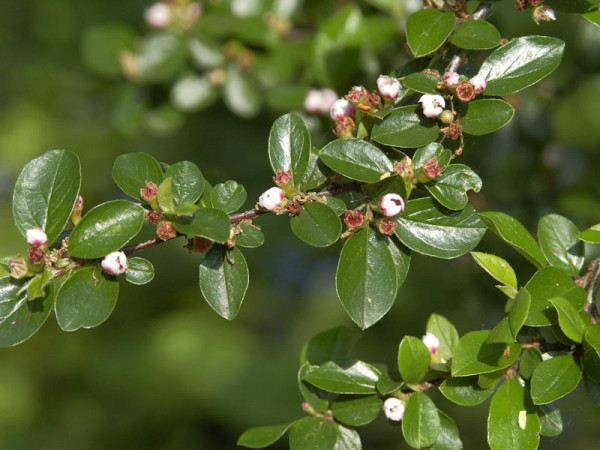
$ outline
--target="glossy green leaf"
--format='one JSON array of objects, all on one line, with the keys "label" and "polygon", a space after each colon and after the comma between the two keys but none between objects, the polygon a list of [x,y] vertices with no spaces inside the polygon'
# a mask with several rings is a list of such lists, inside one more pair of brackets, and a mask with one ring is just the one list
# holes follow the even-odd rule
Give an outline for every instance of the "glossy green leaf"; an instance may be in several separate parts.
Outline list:
[{"label": "glossy green leaf", "polygon": [[46,293],[46,287],[50,280],[49,274],[47,270],[43,270],[43,271],[30,280],[29,284],[27,288],[27,296],[28,300],[33,300],[45,297]]},{"label": "glossy green leaf", "polygon": [[428,371],[431,360],[431,355],[426,345],[418,338],[410,336],[405,336],[402,340],[399,346],[398,357],[398,368],[403,380],[408,383],[413,384],[419,383]]},{"label": "glossy green leaf", "polygon": [[[597,353],[600,358],[600,325],[595,324],[588,327],[586,331],[585,336],[585,340]],[[0,299],[2,294],[1,295],[2,289],[0,284]]]},{"label": "glossy green leaf", "polygon": [[232,64],[227,71],[227,76],[222,93],[224,102],[231,111],[242,118],[249,119],[254,117],[260,112],[261,106],[261,100],[260,89],[247,73],[242,72],[238,65]]},{"label": "glossy green leaf", "polygon": [[405,210],[397,220],[398,226],[395,233],[403,244],[412,250],[425,255],[446,259],[458,257],[472,250],[479,242],[485,233],[486,229],[484,225],[473,208],[469,204],[461,211],[451,211],[436,205],[430,197],[407,201]]},{"label": "glossy green leaf", "polygon": [[540,350],[534,347],[532,347],[525,350],[522,354],[519,363],[519,373],[524,379],[529,380],[533,374],[533,372],[535,369],[543,360]]},{"label": "glossy green leaf", "polygon": [[424,146],[436,140],[439,136],[439,127],[436,121],[430,120],[425,118],[420,113],[421,105],[409,105],[401,107],[395,109],[382,120],[373,126],[371,137],[374,141],[386,145],[403,148],[412,148]]},{"label": "glossy green leaf", "polygon": [[441,81],[433,75],[426,73],[420,72],[416,72],[409,75],[402,80],[403,86],[416,92],[427,94],[439,94],[439,91],[437,89],[437,84]]},{"label": "glossy green leaf", "polygon": [[202,174],[197,165],[189,161],[180,161],[170,166],[165,172],[164,177],[171,178],[171,191],[175,206],[178,206],[187,203],[196,203],[203,193],[205,182]]},{"label": "glossy green leaf", "polygon": [[119,283],[112,277],[105,276],[98,266],[81,268],[67,279],[57,293],[54,306],[57,322],[63,331],[74,331],[80,328],[90,328],[98,326],[108,319],[116,305],[119,289]]},{"label": "glossy green leaf", "polygon": [[327,205],[319,202],[311,202],[304,205],[299,215],[295,216],[290,219],[290,225],[293,232],[298,238],[310,245],[316,247],[325,247],[331,245],[337,241],[341,233],[342,229],[341,220],[334,210]]},{"label": "glossy green leaf", "polygon": [[149,283],[154,277],[154,268],[151,262],[143,258],[137,257],[128,258],[127,265],[128,263],[128,268],[124,276],[126,281],[136,285],[141,285]]},{"label": "glossy green leaf", "polygon": [[305,345],[302,350],[301,361],[303,363],[308,362],[312,365],[321,365],[328,361],[341,362],[349,359],[350,354],[360,336],[358,333],[345,327],[340,326],[313,336]]},{"label": "glossy green leaf", "polygon": [[499,212],[484,212],[479,215],[488,228],[524,256],[538,268],[545,267],[545,259],[540,249],[535,240],[522,224],[512,217],[506,214]]},{"label": "glossy green leaf", "polygon": [[487,86],[484,93],[491,96],[501,96],[517,92],[537,82],[555,70],[560,63],[565,45],[563,41],[554,37],[538,36],[526,36],[515,39],[492,52],[484,62],[479,71],[479,75],[483,76],[487,81]]},{"label": "glossy green leaf", "polygon": [[306,172],[300,184],[300,189],[306,191],[318,188],[326,182],[328,176],[331,171],[321,160],[315,151],[311,151],[309,155],[309,160]]},{"label": "glossy green leaf", "polygon": [[464,133],[477,136],[491,133],[505,126],[512,118],[514,114],[514,109],[510,104],[503,100],[499,99],[481,99],[467,103],[466,108],[459,121]]},{"label": "glossy green leaf", "polygon": [[540,422],[528,394],[517,380],[508,378],[500,387],[492,399],[488,419],[488,443],[492,450],[536,450],[539,443]]},{"label": "glossy green leaf", "polygon": [[583,241],[591,243],[600,243],[600,224],[597,224],[578,234],[577,238]]},{"label": "glossy green leaf", "polygon": [[507,261],[495,255],[477,252],[471,252],[471,254],[478,265],[479,265],[494,278],[505,285],[517,288],[517,281],[515,273],[513,269]]},{"label": "glossy green leaf", "polygon": [[531,294],[523,287],[515,298],[512,306],[509,311],[508,318],[508,325],[513,339],[516,339],[518,333],[524,324],[526,319],[528,316],[531,305]]},{"label": "glossy green leaf", "polygon": [[17,280],[9,276],[0,278],[0,322],[4,321],[4,320],[16,311],[26,298],[26,292],[23,291],[26,280]]},{"label": "glossy green leaf", "polygon": [[339,216],[340,216],[345,213],[346,209],[346,203],[341,199],[336,197],[328,196],[330,197],[325,197],[326,204]]},{"label": "glossy green leaf", "polygon": [[412,158],[412,162],[415,170],[421,169],[427,160],[429,160],[435,157],[439,165],[446,166],[449,164],[452,157],[452,153],[449,149],[445,149],[439,142],[433,142],[423,147],[417,148]]},{"label": "glossy green leaf", "polygon": [[440,422],[440,431],[435,442],[431,447],[432,450],[459,450],[463,449],[463,445],[460,436],[458,428],[453,419],[442,411],[438,410]]},{"label": "glossy green leaf", "polygon": [[471,376],[469,377],[459,377],[446,379],[439,387],[440,392],[449,400],[460,405],[467,406],[474,406],[482,403],[494,393],[495,385],[484,389],[478,385],[478,380],[476,376]]},{"label": "glossy green leaf", "polygon": [[443,44],[454,29],[456,18],[454,14],[436,9],[423,9],[412,14],[407,18],[406,25],[406,35],[408,46],[416,57],[425,56],[435,51]]},{"label": "glossy green leaf", "polygon": [[172,177],[166,177],[163,181],[158,187],[158,191],[157,198],[160,209],[165,213],[169,214],[173,214],[175,210],[175,203],[173,195],[172,184]]},{"label": "glossy green leaf", "polygon": [[230,231],[230,223],[228,215],[224,212],[218,209],[212,208],[199,208],[191,218],[187,217],[181,217],[176,219],[173,223],[176,230],[189,236],[198,236],[206,238],[219,243],[224,243],[229,239]]},{"label": "glossy green leaf", "polygon": [[495,343],[500,343],[509,344],[515,342],[515,339],[512,334],[508,323],[508,319],[509,318],[505,317],[491,330],[489,334],[486,342],[490,344]]},{"label": "glossy green leaf", "polygon": [[238,438],[237,445],[249,448],[262,448],[270,446],[282,437],[296,422],[296,421],[284,424],[251,428],[247,430]]},{"label": "glossy green leaf", "polygon": [[509,366],[515,362],[519,355],[522,344],[516,343],[507,345],[500,343],[487,343],[487,339],[490,331],[482,330],[468,333],[461,338],[456,348],[452,362],[452,376],[466,376],[492,372]]},{"label": "glossy green leaf", "polygon": [[300,392],[305,401],[317,412],[324,413],[329,409],[329,400],[330,394],[304,381],[304,377],[318,368],[318,366],[312,366],[308,363],[304,363],[298,371],[298,384]]},{"label": "glossy green leaf", "polygon": [[468,202],[467,191],[472,190],[475,192],[479,192],[482,186],[481,178],[470,168],[461,164],[452,164],[446,168],[442,174],[434,180],[424,185],[428,192],[443,206],[452,210],[462,210]]},{"label": "glossy green leaf", "polygon": [[226,213],[231,213],[238,210],[245,203],[247,196],[245,188],[240,184],[230,179],[229,181],[215,185],[212,190],[210,196],[212,204],[214,208],[222,210]]},{"label": "glossy green leaf", "polygon": [[419,392],[415,392],[410,397],[407,403],[402,422],[402,430],[405,440],[411,447],[416,448],[429,447],[435,442],[441,430],[441,426],[438,411],[433,402],[425,393]]},{"label": "glossy green leaf", "polygon": [[494,48],[500,45],[501,35],[494,25],[484,20],[467,20],[458,26],[449,41],[457,47],[469,50],[482,50]]},{"label": "glossy green leaf", "polygon": [[333,448],[337,450],[361,450],[362,448],[360,437],[357,431],[345,427],[341,425],[336,423],[335,426],[336,432],[337,434],[335,446]]},{"label": "glossy green leaf", "polygon": [[332,361],[328,361],[304,377],[304,380],[317,387],[328,392],[343,394],[372,394],[376,392],[375,387],[379,377],[379,371],[372,366],[361,361],[348,361],[339,365]]},{"label": "glossy green leaf", "polygon": [[129,153],[118,156],[115,160],[112,170],[112,176],[115,182],[123,192],[133,198],[140,199],[140,190],[145,187],[145,181],[154,182],[157,186],[161,184],[163,180],[163,172],[158,162],[151,156],[145,153],[140,152],[138,153]]},{"label": "glossy green leaf", "polygon": [[385,395],[393,393],[399,389],[404,385],[404,382],[400,379],[399,374],[394,374],[393,378],[390,374],[384,372],[380,376],[376,386],[377,390],[380,394]]},{"label": "glossy green leaf", "polygon": [[261,230],[251,225],[244,224],[240,226],[242,233],[236,235],[235,239],[236,245],[243,247],[250,248],[256,248],[261,246],[264,242],[264,236]]},{"label": "glossy green leaf", "polygon": [[310,135],[301,117],[295,114],[287,114],[278,118],[273,125],[270,132],[268,150],[270,162],[274,172],[278,170],[287,171],[291,173],[293,186],[299,186],[305,175],[308,167],[311,147],[310,140]]},{"label": "glossy green leaf", "polygon": [[138,80],[144,83],[158,83],[164,81],[169,81],[175,74],[179,72],[185,63],[187,53],[183,37],[169,31],[159,31],[149,34],[141,43],[137,60],[137,67],[139,71]]},{"label": "glossy green leaf", "polygon": [[348,426],[362,426],[374,421],[382,407],[382,403],[377,395],[369,395],[367,396],[357,396],[345,397],[347,396],[338,397],[332,404],[331,409],[336,420]]},{"label": "glossy green leaf", "polygon": [[392,236],[386,240],[388,248],[393,259],[397,277],[397,284],[399,288],[404,282],[407,276],[409,270],[411,258],[410,251],[402,244],[401,244],[396,236]]},{"label": "glossy green leaf", "polygon": [[572,275],[577,275],[584,263],[585,249],[585,245],[576,238],[580,231],[573,222],[562,216],[554,214],[550,214],[541,218],[538,223],[538,238],[542,252],[550,265],[562,268]]},{"label": "glossy green leaf", "polygon": [[334,448],[338,437],[336,426],[333,423],[317,417],[305,417],[295,423],[291,429],[289,437],[289,446],[290,450],[305,450],[309,449],[318,450],[330,450]]},{"label": "glossy green leaf", "polygon": [[452,357],[455,349],[458,344],[459,336],[455,327],[449,320],[442,316],[437,314],[431,314],[427,322],[426,328],[426,332],[434,335],[438,339],[439,343],[438,353],[443,359],[450,360]]},{"label": "glossy green leaf", "polygon": [[540,433],[542,436],[553,437],[560,435],[563,430],[563,423],[560,409],[555,404],[551,403],[544,405],[537,405],[536,409],[541,425],[541,431]]},{"label": "glossy green leaf", "polygon": [[324,164],[333,170],[351,179],[368,183],[374,183],[380,180],[383,174],[392,172],[393,168],[392,164],[383,151],[371,144],[363,140],[351,138],[353,139],[337,139],[331,142],[322,149],[320,153],[320,157]]},{"label": "glossy green leaf", "polygon": [[505,374],[503,369],[498,371],[478,375],[477,380],[477,385],[483,389],[493,388],[503,379]]},{"label": "glossy green leaf", "polygon": [[69,254],[73,257],[89,259],[99,258],[118,250],[139,233],[144,220],[144,211],[142,207],[126,200],[115,200],[98,205],[86,213],[70,235],[68,248]]},{"label": "glossy green leaf", "polygon": [[586,330],[585,324],[579,315],[577,310],[568,300],[558,297],[550,300],[550,301],[555,308],[558,314],[558,322],[561,330],[568,338],[576,342],[581,343],[585,334]]},{"label": "glossy green leaf", "polygon": [[174,212],[174,214],[178,215],[193,216],[194,213],[198,210],[198,206],[192,203],[186,202],[185,202],[175,207]]},{"label": "glossy green leaf", "polygon": [[54,242],[63,230],[70,216],[79,192],[81,181],[81,172],[79,159],[74,153],[63,150],[53,150],[34,159],[25,165],[18,178],[14,188],[12,210],[14,221],[21,234],[25,236],[27,230],[38,227],[44,230],[50,243]]},{"label": "glossy green leaf", "polygon": [[199,283],[202,294],[211,307],[222,317],[228,320],[232,320],[237,316],[244,298],[249,282],[249,272],[244,256],[237,248],[227,249],[222,246],[214,245],[209,251],[199,267]]},{"label": "glossy green leaf", "polygon": [[393,259],[385,242],[379,234],[370,228],[365,228],[351,235],[342,248],[336,274],[336,290],[343,307],[355,323],[363,329],[370,327],[385,315],[392,305],[395,299],[397,290],[397,277]]},{"label": "glossy green leaf", "polygon": [[531,380],[531,396],[534,404],[538,405],[550,403],[566,395],[575,389],[578,384],[581,377],[582,371],[573,356],[569,355],[562,355],[544,361],[537,366],[534,371]]},{"label": "glossy green leaf", "polygon": [[583,17],[586,19],[591,23],[599,27],[600,27],[600,9],[595,9],[582,14],[582,18]]}]

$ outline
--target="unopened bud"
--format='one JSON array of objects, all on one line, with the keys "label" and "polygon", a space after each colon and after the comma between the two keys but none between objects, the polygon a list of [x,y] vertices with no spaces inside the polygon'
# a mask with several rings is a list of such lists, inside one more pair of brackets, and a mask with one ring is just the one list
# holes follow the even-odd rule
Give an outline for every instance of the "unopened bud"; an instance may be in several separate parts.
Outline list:
[{"label": "unopened bud", "polygon": [[81,221],[83,206],[83,197],[79,194],[75,203],[73,210],[71,214],[71,221],[72,221],[74,225],[76,225]]},{"label": "unopened bud", "polygon": [[283,190],[277,187],[272,187],[263,193],[259,198],[259,206],[264,209],[268,211],[272,211],[282,206],[283,201],[285,197]]},{"label": "unopened bud", "polygon": [[289,170],[283,171],[281,169],[277,169],[275,178],[273,176],[273,180],[277,186],[282,187],[287,186],[291,183],[292,179],[291,173]]},{"label": "unopened bud", "polygon": [[453,119],[453,115],[451,110],[444,110],[440,116],[439,117],[440,121],[444,124],[448,124],[452,123]]},{"label": "unopened bud", "polygon": [[403,417],[405,410],[405,405],[403,401],[395,397],[388,397],[384,402],[384,411],[386,416],[389,420],[396,421],[401,421]]},{"label": "unopened bud", "polygon": [[550,7],[543,5],[533,7],[532,12],[532,17],[533,21],[537,24],[541,21],[555,21],[556,17],[554,11]]},{"label": "unopened bud", "polygon": [[126,254],[120,251],[116,251],[111,253],[103,258],[101,265],[102,269],[107,273],[113,275],[117,275],[125,273],[128,269],[127,260]]},{"label": "unopened bud", "polygon": [[356,209],[354,210],[349,210],[345,212],[344,221],[348,228],[352,228],[361,226],[364,222],[364,215],[360,210]]},{"label": "unopened bud", "polygon": [[346,96],[346,99],[352,104],[360,109],[361,106],[367,106],[369,103],[369,94],[365,87],[361,86],[354,86],[349,92]]},{"label": "unopened bud", "polygon": [[460,77],[458,73],[456,72],[447,72],[444,76],[444,80],[445,84],[449,87],[456,87],[460,81]]},{"label": "unopened bud", "polygon": [[31,247],[28,252],[28,260],[33,266],[37,266],[41,264],[45,261],[45,257],[46,255],[44,250],[40,247]]},{"label": "unopened bud", "polygon": [[144,15],[145,20],[147,24],[156,29],[163,29],[169,26],[171,19],[171,11],[168,5],[164,3],[156,3],[151,6],[145,10]]},{"label": "unopened bud", "polygon": [[158,186],[153,182],[145,180],[145,188],[140,189],[140,193],[141,199],[150,205],[154,209],[158,209],[158,198],[157,200],[158,192]]},{"label": "unopened bud", "polygon": [[424,115],[429,118],[437,118],[444,111],[445,105],[445,101],[443,97],[439,95],[424,94],[420,97],[419,102],[421,104]]},{"label": "unopened bud", "polygon": [[438,339],[434,334],[427,332],[422,338],[423,343],[427,346],[431,355],[436,355],[437,352],[440,344]]},{"label": "unopened bud", "polygon": [[19,279],[23,278],[28,275],[32,275],[29,271],[27,261],[19,255],[20,256],[14,257],[9,259],[8,264],[11,278]]},{"label": "unopened bud", "polygon": [[389,235],[393,235],[394,232],[397,226],[397,225],[396,221],[392,218],[384,218],[379,221],[378,227],[379,231],[383,234]]},{"label": "unopened bud", "polygon": [[344,99],[337,99],[333,104],[330,111],[330,115],[333,120],[337,122],[343,121],[347,118],[349,118],[354,115],[355,111],[354,107],[348,100]]},{"label": "unopened bud", "polygon": [[172,223],[168,221],[162,221],[158,223],[157,230],[157,235],[161,240],[166,241],[174,238],[177,236],[177,232],[174,227]]},{"label": "unopened bud", "polygon": [[338,99],[337,93],[330,89],[310,89],[307,93],[304,102],[304,107],[306,111],[312,114],[328,114],[334,104]]},{"label": "unopened bud", "polygon": [[436,178],[441,174],[442,170],[442,166],[440,166],[438,162],[437,157],[433,157],[425,162],[422,168],[421,173],[418,178],[418,181],[422,183],[426,183]]},{"label": "unopened bud", "polygon": [[400,161],[395,161],[393,167],[394,173],[399,174],[402,178],[406,178],[410,180],[414,177],[414,167],[411,158],[406,156]]},{"label": "unopened bud", "polygon": [[384,99],[389,102],[393,102],[399,95],[402,86],[399,80],[395,78],[385,75],[380,75],[377,80],[377,85],[379,92]]},{"label": "unopened bud", "polygon": [[47,234],[39,227],[35,227],[26,231],[26,237],[27,243],[36,248],[41,247],[45,248],[48,244]]},{"label": "unopened bud", "polygon": [[473,86],[477,94],[483,92],[485,89],[487,85],[487,81],[484,77],[480,75],[476,75],[470,79],[470,82]]},{"label": "unopened bud", "polygon": [[390,217],[394,217],[400,214],[404,209],[405,203],[401,196],[395,193],[389,193],[382,196],[380,200],[379,205],[380,209],[384,216]]},{"label": "unopened bud", "polygon": [[472,83],[468,81],[460,82],[456,88],[456,94],[459,100],[464,101],[462,102],[467,102],[471,100],[475,97],[476,91],[475,93],[475,88]]},{"label": "unopened bud", "polygon": [[160,211],[156,210],[152,210],[146,213],[145,212],[144,218],[147,220],[152,224],[156,224],[161,220],[162,220],[164,216],[163,215]]}]

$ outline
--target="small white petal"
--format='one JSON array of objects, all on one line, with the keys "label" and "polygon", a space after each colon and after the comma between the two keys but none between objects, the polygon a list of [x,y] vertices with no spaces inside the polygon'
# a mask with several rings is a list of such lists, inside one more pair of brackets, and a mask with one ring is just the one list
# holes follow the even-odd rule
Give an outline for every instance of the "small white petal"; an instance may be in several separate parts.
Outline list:
[{"label": "small white petal", "polygon": [[384,99],[391,100],[395,100],[398,96],[402,87],[400,82],[395,78],[385,75],[380,75],[377,80],[377,84],[379,92]]},{"label": "small white petal", "polygon": [[166,4],[162,3],[156,3],[145,10],[144,17],[147,23],[154,28],[160,29],[165,28],[168,26],[171,19],[171,12],[169,8]]},{"label": "small white petal", "polygon": [[348,117],[354,113],[354,107],[345,99],[339,99],[334,102],[331,108],[330,113],[331,118],[335,121],[343,121],[347,117]]},{"label": "small white petal", "polygon": [[271,211],[280,207],[285,196],[283,190],[277,187],[272,187],[263,193],[259,198],[259,205],[266,210]]},{"label": "small white petal", "polygon": [[402,420],[405,409],[405,404],[399,399],[395,397],[388,397],[384,402],[384,411],[387,418],[393,421],[398,421]]},{"label": "small white petal", "polygon": [[47,236],[41,228],[37,227],[26,231],[26,237],[27,243],[35,247],[39,247],[47,244],[48,242]]},{"label": "small white petal", "polygon": [[404,209],[405,203],[401,196],[395,193],[388,193],[381,197],[379,204],[380,209],[385,216],[389,217],[393,217],[399,215]]},{"label": "small white petal", "polygon": [[443,111],[445,107],[445,101],[443,97],[439,95],[424,94],[419,100],[421,104],[424,115],[429,118],[437,118]]},{"label": "small white petal", "polygon": [[428,332],[423,336],[422,340],[423,342],[427,347],[432,355],[436,354],[439,348],[439,341],[437,337],[433,334]]},{"label": "small white petal", "polygon": [[104,271],[110,274],[114,275],[118,275],[126,272],[128,268],[127,259],[126,254],[120,251],[115,252],[111,253],[103,258],[101,265]]}]

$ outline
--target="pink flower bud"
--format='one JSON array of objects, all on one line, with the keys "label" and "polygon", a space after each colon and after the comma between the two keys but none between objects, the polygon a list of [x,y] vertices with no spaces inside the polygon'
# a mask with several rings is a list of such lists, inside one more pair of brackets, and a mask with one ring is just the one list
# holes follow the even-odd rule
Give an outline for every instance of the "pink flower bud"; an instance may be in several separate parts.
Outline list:
[{"label": "pink flower bud", "polygon": [[113,275],[117,275],[125,273],[128,269],[127,260],[126,254],[120,251],[116,251],[104,257],[101,263],[102,269],[107,273]]},{"label": "pink flower bud", "polygon": [[384,99],[389,101],[394,100],[398,97],[402,86],[398,79],[385,75],[380,75],[377,80],[378,89],[381,95]]},{"label": "pink flower bud", "polygon": [[474,88],[476,93],[480,93],[484,91],[487,85],[486,79],[482,76],[480,75],[476,75],[470,79],[470,83],[472,84]]},{"label": "pink flower bud", "polygon": [[354,115],[355,109],[349,101],[345,99],[339,99],[334,102],[331,108],[330,113],[331,118],[335,121],[338,122],[342,121],[348,117]]},{"label": "pink flower bud", "polygon": [[439,341],[437,337],[433,334],[428,332],[424,335],[422,339],[423,343],[427,346],[431,355],[435,355],[437,352],[439,348]]},{"label": "pink flower bud", "polygon": [[401,196],[395,193],[388,193],[381,197],[379,204],[380,209],[383,214],[388,217],[394,217],[400,214],[404,209],[405,203]]},{"label": "pink flower bud", "polygon": [[388,397],[384,402],[384,411],[386,416],[389,420],[396,421],[401,421],[403,417],[405,410],[405,405],[403,401],[395,397]]},{"label": "pink flower bud", "polygon": [[36,227],[26,231],[26,237],[27,243],[36,248],[46,246],[48,243],[47,235],[45,233],[40,227]]},{"label": "pink flower bud", "polygon": [[444,75],[444,81],[448,87],[453,87],[457,86],[460,81],[460,77],[458,73],[454,72],[449,72]]},{"label": "pink flower bud", "polygon": [[337,93],[330,89],[310,89],[307,93],[304,102],[304,107],[306,111],[312,114],[326,114],[330,112],[333,105],[338,99]]},{"label": "pink flower bud", "polygon": [[291,172],[289,170],[283,171],[281,169],[277,169],[275,178],[274,176],[273,178],[273,182],[274,181],[276,185],[281,187],[286,186],[290,184],[292,180]]},{"label": "pink flower bud", "polygon": [[263,193],[259,198],[259,206],[264,209],[268,211],[272,211],[280,207],[281,207],[285,195],[283,190],[277,187],[272,187]]},{"label": "pink flower bud", "polygon": [[556,17],[554,11],[549,7],[544,5],[540,5],[532,9],[532,18],[537,25],[541,21],[555,21]]},{"label": "pink flower bud", "polygon": [[436,118],[444,111],[445,105],[445,101],[443,97],[439,95],[424,94],[420,97],[419,102],[421,104],[424,115],[429,118]]},{"label": "pink flower bud", "polygon": [[152,27],[158,29],[163,29],[167,27],[170,23],[171,19],[171,11],[169,7],[164,3],[156,3],[151,6],[145,10],[144,15],[145,21]]}]

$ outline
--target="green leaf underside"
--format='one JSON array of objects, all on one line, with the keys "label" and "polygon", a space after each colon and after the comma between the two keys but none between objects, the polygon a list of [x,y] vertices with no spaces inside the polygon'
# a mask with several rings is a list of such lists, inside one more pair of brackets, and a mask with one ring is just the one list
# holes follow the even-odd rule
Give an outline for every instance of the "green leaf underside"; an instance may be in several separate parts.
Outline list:
[{"label": "green leaf underside", "polygon": [[475,192],[479,192],[482,186],[482,182],[479,176],[467,166],[459,164],[452,164],[435,180],[424,185],[431,195],[443,206],[452,210],[462,210],[468,202],[467,191],[472,190]]},{"label": "green leaf underside", "polygon": [[15,223],[21,234],[25,236],[27,230],[38,227],[44,230],[50,243],[54,242],[61,232],[69,219],[79,191],[81,182],[81,174],[79,158],[73,153],[63,150],[53,150],[29,162],[22,170],[16,183],[13,193],[13,202],[12,211]]},{"label": "green leaf underside", "polygon": [[491,133],[506,125],[512,118],[514,114],[514,109],[510,104],[503,100],[499,99],[482,99],[469,102],[466,106],[466,110],[460,119],[460,124],[464,133],[477,136]]},{"label": "green leaf underside", "polygon": [[273,444],[283,436],[296,422],[296,421],[279,425],[255,427],[247,430],[238,438],[237,445],[252,448],[263,448]]},{"label": "green leaf underside", "polygon": [[403,148],[410,148],[421,147],[431,143],[439,137],[439,127],[436,121],[430,120],[421,115],[421,105],[409,105],[401,107],[395,109],[382,120],[375,124],[372,130],[371,138],[378,143]]},{"label": "green leaf underside", "polygon": [[412,250],[425,255],[446,259],[454,258],[462,255],[473,249],[479,242],[485,233],[486,229],[484,225],[473,208],[468,203],[462,211],[452,211],[436,206],[430,197],[407,201],[405,210],[397,220],[398,226],[395,232],[402,243]]},{"label": "green leaf underside", "polygon": [[468,20],[458,26],[449,41],[457,47],[469,50],[481,50],[490,49],[496,47],[500,44],[501,36],[500,32],[489,22],[482,20]]},{"label": "green leaf underside", "polygon": [[363,140],[351,138],[353,139],[338,139],[331,142],[322,149],[319,155],[324,164],[333,170],[351,179],[368,183],[374,183],[381,179],[382,174],[392,172],[393,168],[392,164],[383,151],[371,144]]},{"label": "green leaf underside", "polygon": [[311,202],[304,205],[299,215],[295,216],[290,219],[290,225],[293,232],[297,237],[311,246],[320,247],[326,247],[336,242],[341,234],[342,226],[339,216],[332,208],[325,204],[318,202]]},{"label": "green leaf underside", "polygon": [[308,362],[313,365],[321,365],[328,361],[340,362],[348,359],[352,350],[360,336],[356,331],[341,326],[318,334],[314,336],[307,342],[303,348],[301,357],[302,363]]},{"label": "green leaf underside", "polygon": [[562,355],[543,361],[535,368],[531,381],[531,396],[534,404],[538,405],[550,403],[566,395],[575,389],[580,380],[582,371],[572,355]]},{"label": "green leaf underside", "polygon": [[488,420],[488,442],[492,450],[536,450],[539,443],[540,422],[527,393],[517,380],[508,378],[500,387],[492,399]]},{"label": "green leaf underside", "polygon": [[421,381],[427,372],[431,361],[431,355],[426,345],[418,338],[410,336],[405,336],[400,343],[398,354],[398,368],[403,380],[408,383],[415,384]]},{"label": "green leaf underside", "polygon": [[440,421],[440,432],[435,442],[431,447],[432,450],[460,450],[464,447],[461,441],[458,428],[453,419],[439,409],[438,413]]},{"label": "green leaf underside", "polygon": [[443,316],[435,314],[431,314],[426,325],[426,332],[434,335],[438,339],[439,343],[438,353],[443,358],[447,360],[451,359],[455,349],[459,341],[459,335],[454,325]]},{"label": "green leaf underside", "polygon": [[364,228],[350,236],[342,248],[336,274],[336,290],[343,307],[355,323],[363,329],[370,327],[385,315],[392,305],[395,299],[397,290],[397,277],[393,259],[387,245],[377,232],[369,228]]},{"label": "green leaf underside", "polygon": [[99,267],[86,267],[77,271],[66,280],[57,294],[54,307],[57,321],[63,331],[74,331],[80,328],[90,328],[100,325],[108,318],[116,306],[119,288],[119,283],[113,279],[105,276]]},{"label": "green leaf underside", "polygon": [[290,450],[304,450],[308,449],[321,450],[330,450],[334,448],[338,437],[336,427],[333,423],[317,417],[305,417],[295,423],[291,429],[289,437],[289,446]]},{"label": "green leaf underside", "polygon": [[287,171],[291,173],[293,186],[298,186],[302,180],[308,168],[310,151],[311,147],[310,140],[310,135],[301,117],[295,114],[287,114],[278,118],[274,123],[270,131],[268,149],[270,163],[274,172],[278,170]]},{"label": "green leaf underside", "polygon": [[541,436],[554,437],[560,435],[563,430],[563,423],[560,409],[553,404],[548,404],[544,405],[537,405],[536,408],[541,425]]},{"label": "green leaf underside", "polygon": [[186,203],[196,203],[201,196],[204,190],[205,182],[202,174],[197,165],[189,161],[180,161],[170,166],[166,171],[164,175],[165,179],[170,177],[172,179],[171,183],[171,187],[173,199],[176,206]]},{"label": "green leaf underside", "polygon": [[456,22],[456,18],[453,13],[441,11],[437,9],[428,9],[418,11],[410,15],[406,22],[406,35],[408,45],[415,56],[419,57],[427,55],[435,51],[442,45],[453,30]]},{"label": "green leaf underside", "polygon": [[436,440],[441,429],[441,426],[438,411],[433,402],[425,393],[419,392],[415,392],[408,400],[402,422],[402,432],[407,443],[414,448],[419,448],[431,446]]},{"label": "green leaf underside", "polygon": [[597,224],[578,234],[577,238],[586,242],[595,243],[600,243],[600,224]]},{"label": "green leaf underside", "polygon": [[538,237],[541,249],[549,264],[563,269],[572,275],[577,275],[583,265],[584,261],[585,245],[576,238],[580,231],[573,222],[562,216],[554,214],[550,214],[541,218],[538,224]]},{"label": "green leaf underside", "polygon": [[328,361],[304,377],[304,380],[318,388],[330,392],[342,394],[374,394],[376,391],[375,387],[379,377],[379,371],[373,367],[361,361],[350,361],[338,364],[332,361]]},{"label": "green leaf underside", "polygon": [[445,379],[439,388],[440,392],[449,400],[460,405],[467,406],[474,406],[482,403],[493,394],[495,387],[494,385],[484,389],[479,386],[477,376],[471,376],[467,377],[458,377]]},{"label": "green leaf underside", "polygon": [[374,421],[382,407],[382,403],[377,395],[368,395],[366,396],[360,396],[340,397],[332,403],[332,409],[335,419],[344,424],[350,426],[362,426]]},{"label": "green leaf underside", "polygon": [[469,332],[461,338],[455,351],[452,363],[452,376],[466,376],[492,372],[498,370],[505,368],[514,363],[519,355],[521,344],[515,343],[507,345],[500,343],[487,343],[489,332],[488,330]]},{"label": "green leaf underside", "polygon": [[229,239],[230,231],[230,223],[229,216],[221,210],[213,208],[200,208],[194,214],[192,218],[184,217],[177,218],[173,223],[176,230],[189,236],[198,236],[206,238],[219,243],[224,243]]},{"label": "green leaf underside", "polygon": [[124,276],[127,282],[137,285],[141,285],[149,283],[154,277],[154,268],[151,262],[143,258],[137,257],[128,258],[128,268]]},{"label": "green leaf underside", "polygon": [[507,261],[495,255],[477,252],[471,252],[471,254],[477,263],[479,265],[494,278],[505,285],[517,288],[517,281],[515,273],[513,269]]},{"label": "green leaf underside", "polygon": [[222,317],[228,320],[233,320],[238,314],[249,283],[249,274],[247,265],[243,255],[236,247],[229,249],[215,244],[209,251],[199,267],[199,283],[202,294],[211,307]]},{"label": "green leaf underside", "polygon": [[229,180],[224,183],[220,183],[214,186],[211,192],[210,196],[213,207],[222,210],[226,213],[231,213],[238,210],[245,203],[247,196],[245,188],[240,184],[233,180]]},{"label": "green leaf underside", "polygon": [[163,180],[163,172],[158,162],[151,156],[145,153],[140,152],[138,153],[129,153],[118,156],[115,160],[112,171],[112,177],[121,190],[126,194],[133,198],[140,199],[140,190],[144,188],[146,181],[153,182],[158,186]]},{"label": "green leaf underside", "polygon": [[533,372],[537,366],[541,363],[543,359],[540,350],[536,348],[528,348],[522,353],[521,358],[519,362],[519,373],[524,379],[529,380],[533,374]]},{"label": "green leaf underside", "polygon": [[114,200],[99,205],[91,209],[82,219],[70,235],[68,248],[70,256],[89,259],[99,258],[118,250],[138,234],[143,224],[144,218],[144,211],[142,207],[126,200]]}]

